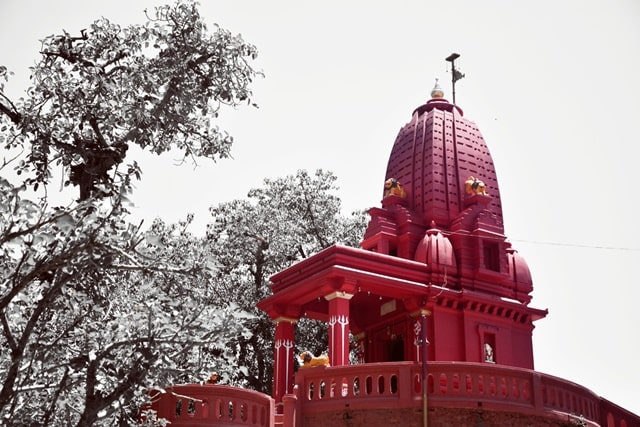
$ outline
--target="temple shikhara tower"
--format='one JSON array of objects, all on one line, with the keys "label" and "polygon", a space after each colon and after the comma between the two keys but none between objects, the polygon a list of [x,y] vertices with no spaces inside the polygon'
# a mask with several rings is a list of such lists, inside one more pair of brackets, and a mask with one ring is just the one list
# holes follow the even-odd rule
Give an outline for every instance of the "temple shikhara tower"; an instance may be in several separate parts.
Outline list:
[{"label": "temple shikhara tower", "polygon": [[428,360],[488,362],[533,369],[532,338],[533,322],[545,316],[547,312],[529,307],[533,285],[527,262],[510,246],[504,233],[501,204],[497,176],[489,150],[477,126],[465,118],[461,109],[444,99],[442,91],[437,83],[428,102],[414,110],[410,122],[402,128],[392,148],[386,172],[386,188],[381,208],[370,209],[371,221],[362,242],[363,249],[416,262],[415,269],[426,275],[418,288],[406,288],[410,293],[397,303],[397,312],[403,305],[410,315],[416,308],[430,312],[427,337],[431,343]]},{"label": "temple shikhara tower", "polygon": [[[413,111],[392,146],[385,175],[380,178],[381,203],[369,210],[370,220],[359,249],[334,245],[272,276],[272,295],[257,305],[272,318],[275,328],[273,397],[225,386],[175,386],[175,397],[163,400],[159,413],[178,425],[247,425],[295,427],[350,426],[593,426],[620,427],[640,426],[640,418],[575,383],[535,371],[532,342],[535,322],[547,316],[547,311],[531,306],[533,281],[527,264],[505,235],[498,176],[488,147],[475,123],[465,117],[461,108],[448,101],[437,82],[430,99]],[[320,319],[328,327],[327,358],[316,355],[310,362],[319,366],[296,369],[295,359],[301,351],[295,340],[296,323],[303,318]],[[187,395],[194,412],[175,416],[175,403]]]}]

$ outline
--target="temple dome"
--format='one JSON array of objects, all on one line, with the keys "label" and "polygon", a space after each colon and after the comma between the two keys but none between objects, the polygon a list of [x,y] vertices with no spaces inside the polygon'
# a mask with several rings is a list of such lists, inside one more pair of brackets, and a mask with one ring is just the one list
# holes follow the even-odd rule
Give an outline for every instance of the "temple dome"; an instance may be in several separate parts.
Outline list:
[{"label": "temple dome", "polygon": [[442,232],[434,227],[426,231],[425,235],[418,245],[416,249],[414,260],[425,263],[430,271],[436,272],[443,272],[447,269],[453,274],[456,270],[456,262],[454,250],[450,240],[441,233]]},{"label": "temple dome", "polygon": [[530,294],[533,289],[533,280],[528,265],[522,256],[513,248],[507,248],[507,254],[509,274],[515,286],[516,299],[524,303],[530,302],[531,298]]}]

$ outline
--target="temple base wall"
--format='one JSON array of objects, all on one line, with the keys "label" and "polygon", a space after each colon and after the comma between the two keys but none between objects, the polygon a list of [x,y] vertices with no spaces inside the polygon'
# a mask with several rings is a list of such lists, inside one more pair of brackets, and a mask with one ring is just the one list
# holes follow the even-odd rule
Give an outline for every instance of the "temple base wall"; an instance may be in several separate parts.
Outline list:
[{"label": "temple base wall", "polygon": [[[580,425],[577,420],[573,421],[568,419],[552,419],[539,416],[519,413],[460,408],[431,408],[428,413],[428,427],[559,427]],[[423,427],[423,421],[422,410],[413,408],[352,410],[347,407],[343,410],[304,415],[302,425],[306,427],[346,426],[351,427]]]}]

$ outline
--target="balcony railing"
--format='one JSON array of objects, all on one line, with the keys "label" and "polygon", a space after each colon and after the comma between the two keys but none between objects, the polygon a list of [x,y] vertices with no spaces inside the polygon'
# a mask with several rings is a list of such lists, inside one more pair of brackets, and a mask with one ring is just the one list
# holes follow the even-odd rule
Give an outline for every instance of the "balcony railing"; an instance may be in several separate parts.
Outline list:
[{"label": "balcony railing", "polygon": [[[640,425],[639,417],[601,398],[588,389],[572,382],[531,370],[485,363],[449,362],[429,362],[427,366],[427,397],[429,407],[482,408],[544,415],[565,416],[579,425],[623,426]],[[322,412],[331,408],[344,408],[347,403],[351,410],[387,407],[422,407],[422,365],[414,362],[393,362],[298,370],[295,381],[297,387],[298,413]]]},{"label": "balcony railing", "polygon": [[[389,362],[322,368],[300,369],[295,376],[295,393],[283,396],[283,414],[276,414],[274,399],[259,392],[221,385],[178,385],[150,393],[153,401],[151,407],[159,417],[170,421],[172,427],[216,426],[289,427],[301,427],[304,415],[317,415],[343,410],[347,405],[351,411],[385,408],[422,408],[422,365],[415,362]],[[429,408],[479,408],[563,419],[574,425],[612,427],[640,427],[640,417],[598,396],[586,388],[566,380],[526,369],[483,363],[449,362],[429,362],[427,366],[427,398]]]},{"label": "balcony railing", "polygon": [[274,427],[274,401],[271,397],[255,391],[220,385],[176,385],[162,390],[152,390],[150,394],[152,403],[149,409],[156,411],[157,418],[169,420],[172,426],[237,426]]}]

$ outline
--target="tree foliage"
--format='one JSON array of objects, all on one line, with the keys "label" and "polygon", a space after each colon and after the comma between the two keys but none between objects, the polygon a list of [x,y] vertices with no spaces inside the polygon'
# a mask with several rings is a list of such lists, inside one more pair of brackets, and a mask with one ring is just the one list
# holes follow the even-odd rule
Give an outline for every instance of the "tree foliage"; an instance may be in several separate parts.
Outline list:
[{"label": "tree foliage", "polygon": [[[239,363],[246,366],[250,373],[245,379],[249,387],[269,393],[272,381],[272,364],[273,326],[270,319],[256,308],[256,303],[269,295],[269,277],[294,263],[312,254],[337,243],[353,246],[358,245],[366,223],[365,212],[355,212],[349,218],[341,215],[340,200],[335,194],[337,188],[335,175],[318,169],[313,176],[301,169],[297,174],[275,179],[265,179],[264,186],[250,191],[248,200],[238,200],[221,204],[211,209],[213,222],[208,225],[207,237],[212,255],[218,263],[213,284],[224,299],[237,302],[243,310],[254,313],[256,317],[249,325],[252,333],[248,339],[239,339]],[[326,351],[326,325],[318,325],[313,322],[304,322],[298,329],[297,345],[315,352]]]},{"label": "tree foliage", "polygon": [[59,164],[64,170],[67,184],[78,185],[81,199],[112,195],[115,183],[127,183],[131,175],[139,176],[138,166],[135,162],[120,170],[129,145],[133,143],[159,154],[172,149],[180,149],[186,158],[205,157],[228,157],[232,138],[212,123],[223,104],[234,106],[245,101],[251,103],[249,85],[256,73],[249,63],[257,54],[256,48],[218,26],[211,34],[199,15],[196,2],[180,1],[175,5],[158,7],[145,24],[122,27],[102,18],[75,36],[67,33],[45,38],[42,43],[42,60],[32,68],[32,82],[27,99],[14,103],[0,92],[0,109],[5,119],[5,148],[22,148],[28,151],[27,157],[18,166],[18,173],[28,173],[27,183],[35,186],[47,184],[52,176],[51,167]]},{"label": "tree foliage", "polygon": [[[19,190],[2,180],[0,184],[1,243],[0,312],[3,351],[0,361],[2,387],[0,391],[0,414],[7,425],[28,419],[44,425],[94,425],[100,421],[133,420],[147,387],[182,381],[193,382],[203,378],[214,366],[235,362],[234,354],[229,353],[227,343],[250,334],[237,319],[246,316],[234,304],[219,302],[213,306],[208,284],[211,279],[211,262],[192,245],[182,245],[190,237],[176,227],[163,227],[157,224],[146,232],[126,223],[111,204],[93,200],[79,204],[73,209],[47,209],[21,198]],[[202,348],[216,348],[218,352],[202,358]]]},{"label": "tree foliage", "polygon": [[[129,196],[131,179],[141,173],[137,163],[123,164],[131,142],[156,153],[178,148],[186,158],[228,156],[232,139],[213,124],[221,106],[250,102],[249,84],[256,73],[247,62],[257,55],[254,47],[219,27],[209,34],[194,2],[180,1],[174,5],[158,7],[145,24],[121,27],[102,18],[77,35],[64,34],[45,38],[42,45],[42,59],[31,70],[32,85],[25,98],[14,102],[2,92],[9,72],[0,66],[0,140],[6,153],[18,153],[16,170],[25,180],[21,186],[0,177],[0,425],[105,425],[134,423],[148,387],[201,380],[220,365],[236,364],[236,353],[230,343],[250,334],[243,324],[254,317],[229,300],[219,301],[210,291],[215,264],[184,228],[187,224],[167,225],[159,221],[146,231],[126,222],[125,198]],[[50,207],[46,196],[34,202],[24,195],[27,186],[47,188],[55,165],[62,169],[66,183],[78,186],[80,198],[67,206]]]}]

